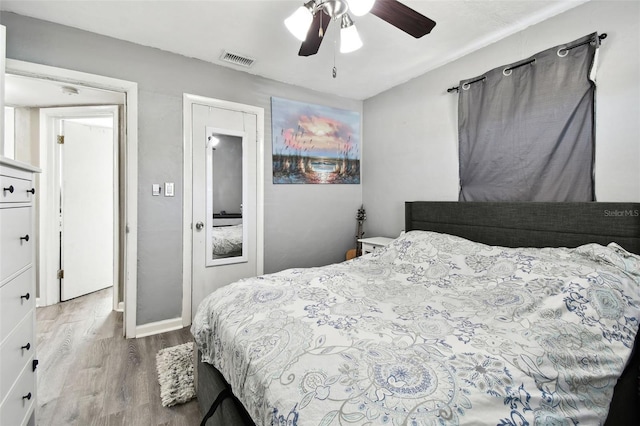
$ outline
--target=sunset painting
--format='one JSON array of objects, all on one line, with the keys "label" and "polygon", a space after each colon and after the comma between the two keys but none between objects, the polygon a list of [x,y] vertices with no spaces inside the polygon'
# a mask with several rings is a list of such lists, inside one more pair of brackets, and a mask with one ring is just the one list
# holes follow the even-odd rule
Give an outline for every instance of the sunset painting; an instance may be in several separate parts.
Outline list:
[{"label": "sunset painting", "polygon": [[272,97],[271,101],[272,113],[273,184],[360,184],[360,114],[357,112],[310,104]]}]

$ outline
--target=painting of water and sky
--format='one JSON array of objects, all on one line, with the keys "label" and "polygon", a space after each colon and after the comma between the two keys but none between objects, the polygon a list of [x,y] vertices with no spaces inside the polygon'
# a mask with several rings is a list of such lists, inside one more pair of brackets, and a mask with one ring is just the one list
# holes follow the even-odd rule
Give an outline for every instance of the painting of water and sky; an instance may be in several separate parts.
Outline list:
[{"label": "painting of water and sky", "polygon": [[272,124],[273,184],[360,184],[360,114],[356,112],[272,97],[271,102]]}]

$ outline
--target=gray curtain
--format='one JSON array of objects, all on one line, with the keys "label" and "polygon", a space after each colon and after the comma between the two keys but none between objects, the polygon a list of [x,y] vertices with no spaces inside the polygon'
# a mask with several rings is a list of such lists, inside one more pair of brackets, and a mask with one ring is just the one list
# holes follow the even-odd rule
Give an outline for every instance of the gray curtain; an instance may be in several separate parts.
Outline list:
[{"label": "gray curtain", "polygon": [[459,119],[460,201],[594,201],[593,167],[594,157],[594,107],[595,85],[590,76],[599,39],[596,32],[569,43],[548,49],[522,61],[494,69],[480,76],[462,81],[459,87]]}]

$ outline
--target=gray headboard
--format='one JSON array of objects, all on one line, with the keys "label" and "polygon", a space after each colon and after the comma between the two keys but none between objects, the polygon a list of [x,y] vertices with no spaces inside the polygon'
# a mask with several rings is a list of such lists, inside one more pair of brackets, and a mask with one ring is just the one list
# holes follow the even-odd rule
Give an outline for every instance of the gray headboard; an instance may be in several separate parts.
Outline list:
[{"label": "gray headboard", "polygon": [[616,242],[630,252],[640,254],[640,203],[576,202],[553,203],[549,202],[438,202],[417,201],[405,203],[405,230],[427,230],[455,235],[485,244],[512,247],[574,247],[591,242],[605,245],[611,242]]}]

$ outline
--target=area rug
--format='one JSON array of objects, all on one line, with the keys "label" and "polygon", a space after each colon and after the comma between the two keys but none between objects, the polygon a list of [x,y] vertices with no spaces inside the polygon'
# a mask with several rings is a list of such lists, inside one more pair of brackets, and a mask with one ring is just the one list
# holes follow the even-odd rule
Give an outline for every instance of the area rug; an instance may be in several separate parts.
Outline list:
[{"label": "area rug", "polygon": [[156,360],[158,379],[160,386],[160,394],[163,406],[168,407],[178,404],[187,402],[195,397],[193,352],[193,342],[187,343],[159,350],[156,356]]}]

